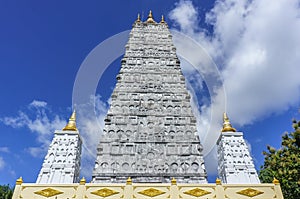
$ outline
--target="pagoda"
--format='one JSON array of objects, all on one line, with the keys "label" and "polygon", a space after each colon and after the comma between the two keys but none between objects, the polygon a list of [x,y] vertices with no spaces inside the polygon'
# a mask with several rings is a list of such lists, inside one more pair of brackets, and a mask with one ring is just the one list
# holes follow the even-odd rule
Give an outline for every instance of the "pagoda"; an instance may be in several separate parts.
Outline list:
[{"label": "pagoda", "polygon": [[180,68],[180,62],[176,54],[176,49],[172,41],[172,36],[165,21],[163,15],[160,22],[154,21],[151,10],[145,23],[141,21],[139,16],[133,25],[122,61],[115,88],[112,94],[110,108],[105,119],[105,127],[97,151],[97,158],[93,174],[93,182],[107,182],[112,183],[125,182],[129,176],[135,182],[170,182],[174,176],[180,183],[207,183],[206,174],[200,141],[196,126],[196,120],[190,104],[190,95],[187,90],[184,77]]},{"label": "pagoda", "polygon": [[255,167],[253,163],[252,158],[247,145],[243,137],[243,132],[237,132],[235,128],[233,128],[228,117],[226,113],[224,113],[223,118],[224,123],[223,124],[223,128],[220,135],[219,139],[217,140],[218,160],[218,173],[222,182],[224,183],[237,184],[251,183],[255,184],[260,183]]},{"label": "pagoda", "polygon": [[36,183],[44,184],[67,183],[74,183],[79,181],[80,162],[81,156],[82,141],[78,130],[76,126],[76,114],[75,110],[74,110],[66,126],[61,130],[57,130],[54,132],[54,136],[44,160],[43,164],[37,179]]}]

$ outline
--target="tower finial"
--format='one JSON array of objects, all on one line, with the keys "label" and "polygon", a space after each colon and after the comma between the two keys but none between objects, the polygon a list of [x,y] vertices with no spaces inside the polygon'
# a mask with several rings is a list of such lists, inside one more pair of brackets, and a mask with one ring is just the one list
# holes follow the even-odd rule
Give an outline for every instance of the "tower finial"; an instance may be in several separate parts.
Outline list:
[{"label": "tower finial", "polygon": [[70,118],[69,117],[69,122],[67,124],[63,129],[63,131],[78,131],[76,125],[76,111],[74,110]]},{"label": "tower finial", "polygon": [[136,22],[141,22],[140,18],[140,14],[138,12],[138,16]]},{"label": "tower finial", "polygon": [[150,10],[147,21],[149,23],[155,23],[155,21],[153,19],[152,11]]},{"label": "tower finial", "polygon": [[161,23],[165,23],[164,17],[163,14],[160,22]]},{"label": "tower finial", "polygon": [[223,127],[222,132],[236,132],[236,130],[237,129],[233,128],[227,115],[226,112],[224,112],[223,117]]}]

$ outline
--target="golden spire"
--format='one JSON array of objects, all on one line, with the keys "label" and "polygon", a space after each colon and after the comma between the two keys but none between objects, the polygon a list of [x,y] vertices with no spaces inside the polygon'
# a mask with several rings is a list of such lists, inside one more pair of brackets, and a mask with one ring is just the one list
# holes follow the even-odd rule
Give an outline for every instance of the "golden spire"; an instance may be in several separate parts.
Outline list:
[{"label": "golden spire", "polygon": [[154,19],[153,21],[152,11],[150,10],[147,21],[149,23],[155,23]]},{"label": "golden spire", "polygon": [[136,22],[141,22],[140,18],[140,14],[138,12],[138,16]]},{"label": "golden spire", "polygon": [[161,23],[165,23],[163,14],[160,22]]},{"label": "golden spire", "polygon": [[223,117],[223,123],[224,121],[223,126],[222,132],[236,132],[236,129],[232,127],[232,126],[228,117],[227,116],[226,112],[224,112]]},{"label": "golden spire", "polygon": [[67,124],[63,129],[63,131],[78,131],[76,127],[76,114],[75,110],[74,110],[70,118],[69,117],[69,122]]}]

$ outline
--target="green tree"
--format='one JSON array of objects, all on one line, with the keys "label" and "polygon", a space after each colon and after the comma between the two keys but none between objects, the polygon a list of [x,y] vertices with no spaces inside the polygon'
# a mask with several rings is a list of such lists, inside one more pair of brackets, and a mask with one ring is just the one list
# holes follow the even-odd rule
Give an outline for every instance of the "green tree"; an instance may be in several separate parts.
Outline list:
[{"label": "green tree", "polygon": [[0,185],[0,199],[11,199],[13,194],[13,189],[8,185]]},{"label": "green tree", "polygon": [[285,133],[282,137],[281,148],[277,150],[271,146],[267,146],[268,152],[264,151],[263,154],[265,157],[264,165],[261,168],[259,176],[261,182],[266,183],[271,183],[274,177],[279,180],[282,190],[285,199],[300,199],[300,121],[293,120],[293,127],[295,131],[290,133]]}]

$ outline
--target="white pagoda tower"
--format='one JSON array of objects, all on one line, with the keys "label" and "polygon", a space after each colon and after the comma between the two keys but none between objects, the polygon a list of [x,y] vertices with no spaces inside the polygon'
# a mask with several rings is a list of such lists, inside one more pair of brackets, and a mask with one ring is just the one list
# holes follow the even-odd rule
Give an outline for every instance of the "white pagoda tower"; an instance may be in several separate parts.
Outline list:
[{"label": "white pagoda tower", "polygon": [[49,147],[48,151],[37,179],[36,183],[45,184],[68,183],[72,183],[79,182],[80,161],[82,141],[78,130],[76,127],[76,115],[75,110],[71,116],[67,125],[61,130],[55,130],[54,137]]},{"label": "white pagoda tower", "polygon": [[243,132],[236,132],[236,129],[232,127],[232,126],[225,112],[222,120],[224,120],[222,132],[217,142],[218,160],[218,173],[220,178],[223,183],[234,184],[255,184],[260,183],[259,179],[246,143],[243,137]]},{"label": "white pagoda tower", "polygon": [[117,84],[112,94],[110,107],[105,120],[104,132],[97,149],[97,157],[93,174],[93,183],[118,183],[125,182],[129,176],[133,182],[152,182],[163,183],[170,182],[173,177],[180,183],[207,183],[201,144],[196,126],[196,120],[190,104],[190,97],[185,84],[185,79],[180,68],[180,62],[176,54],[176,49],[172,41],[172,36],[163,17],[159,23],[154,20],[151,11],[145,23],[138,18],[133,25],[126,48],[125,54],[121,62],[121,69],[117,77]]}]

